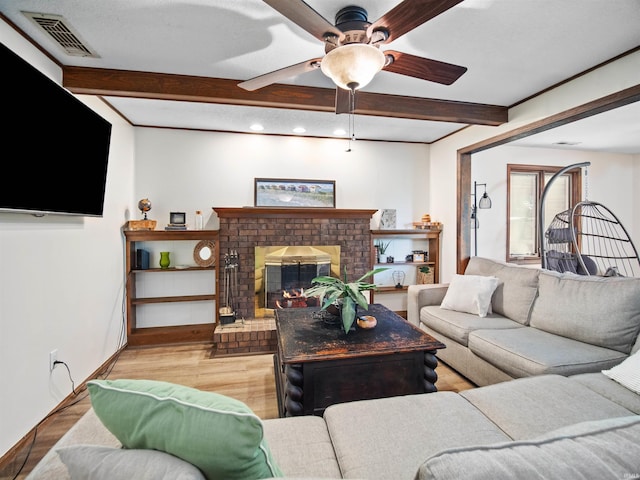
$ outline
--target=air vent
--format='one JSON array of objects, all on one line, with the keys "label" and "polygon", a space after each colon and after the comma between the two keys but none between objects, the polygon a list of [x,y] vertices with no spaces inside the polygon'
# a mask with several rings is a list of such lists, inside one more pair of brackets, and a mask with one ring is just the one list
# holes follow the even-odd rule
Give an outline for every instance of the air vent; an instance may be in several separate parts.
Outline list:
[{"label": "air vent", "polygon": [[68,55],[74,56],[99,58],[99,55],[92,50],[81,38],[79,34],[73,29],[65,18],[59,15],[27,12],[21,12],[51,37]]}]

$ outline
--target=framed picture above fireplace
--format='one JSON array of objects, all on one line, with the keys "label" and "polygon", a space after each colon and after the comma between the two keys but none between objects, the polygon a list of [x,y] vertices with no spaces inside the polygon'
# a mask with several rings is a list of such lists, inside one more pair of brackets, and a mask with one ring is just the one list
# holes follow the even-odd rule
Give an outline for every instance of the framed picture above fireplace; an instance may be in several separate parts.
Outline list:
[{"label": "framed picture above fireplace", "polygon": [[265,178],[255,178],[254,206],[273,207],[286,207],[290,208],[301,207],[336,208],[335,189],[335,180],[291,179]]}]

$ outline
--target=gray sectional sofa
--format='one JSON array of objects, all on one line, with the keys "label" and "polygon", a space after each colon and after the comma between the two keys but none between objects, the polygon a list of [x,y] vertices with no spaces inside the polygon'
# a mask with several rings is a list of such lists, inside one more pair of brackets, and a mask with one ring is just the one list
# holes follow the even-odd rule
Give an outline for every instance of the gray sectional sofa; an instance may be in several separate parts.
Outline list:
[{"label": "gray sectional sofa", "polygon": [[[270,448],[265,458],[275,461],[283,475],[290,479],[349,479],[430,480],[539,478],[544,479],[623,479],[640,477],[640,355],[637,337],[640,326],[640,279],[623,281],[576,278],[512,266],[483,259],[472,259],[465,274],[499,279],[490,297],[492,313],[480,316],[439,307],[445,297],[442,286],[410,288],[411,319],[448,345],[437,354],[477,383],[488,385],[456,393],[446,391],[337,404],[326,409],[323,415],[260,420],[260,436]],[[106,428],[100,411],[91,409],[47,454],[29,476],[29,480],[81,478],[85,480],[139,478],[183,480],[204,478],[193,465],[161,451],[145,456],[133,451],[127,460],[120,440]],[[234,436],[234,428],[204,430],[196,442],[217,444]],[[131,409],[110,398],[104,405],[121,413]],[[162,428],[154,433],[173,441],[176,433]],[[139,429],[157,420],[147,411]],[[132,471],[141,467],[155,472],[148,477]],[[117,463],[109,463],[103,455],[111,451]],[[84,473],[71,475],[68,469],[85,468]],[[265,452],[257,448],[251,462]],[[212,457],[222,452],[212,447]],[[605,299],[596,290],[606,291]]]},{"label": "gray sectional sofa", "polygon": [[[640,396],[600,373],[573,376],[547,375],[524,378],[460,392],[440,392],[337,404],[326,409],[324,417],[306,416],[263,420],[264,436],[274,458],[287,479],[349,479],[430,480],[541,478],[546,479],[613,479],[636,478],[640,472]],[[125,474],[81,451],[82,460],[93,462],[91,475],[71,476],[57,454],[67,448],[119,447],[120,443],[104,426],[91,409],[48,453],[27,478],[33,480],[153,478],[172,480],[203,479],[174,471],[145,477],[138,473],[126,475],[135,468],[120,462]],[[229,432],[211,431],[211,437],[227,436]],[[159,468],[160,461],[154,457],[154,465]]]},{"label": "gray sectional sofa", "polygon": [[[449,284],[413,285],[408,288],[408,320],[444,343],[447,348],[438,352],[438,357],[477,385],[481,386],[528,376],[546,374],[571,375],[601,371],[620,363],[632,353],[640,350],[640,278],[584,276],[523,267],[478,257],[472,257],[463,275],[468,276],[497,278],[497,286],[490,300],[492,312],[483,317],[475,313],[440,308],[449,290]],[[465,296],[472,297],[471,288],[466,285]]]}]

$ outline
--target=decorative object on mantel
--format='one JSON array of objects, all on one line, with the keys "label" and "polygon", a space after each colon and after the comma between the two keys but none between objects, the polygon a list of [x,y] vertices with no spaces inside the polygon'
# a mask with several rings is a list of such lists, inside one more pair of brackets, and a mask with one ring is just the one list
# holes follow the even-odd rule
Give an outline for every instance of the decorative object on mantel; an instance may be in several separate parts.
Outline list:
[{"label": "decorative object on mantel", "polygon": [[160,252],[160,257],[159,264],[161,269],[168,269],[170,265],[170,252]]},{"label": "decorative object on mantel", "polygon": [[195,215],[195,222],[194,228],[197,230],[203,230],[204,226],[203,216],[201,210],[196,210]]},{"label": "decorative object on mantel", "polygon": [[413,222],[413,226],[415,229],[436,230],[441,230],[441,222],[432,222],[430,214],[424,214],[419,222]]},{"label": "decorative object on mantel", "polygon": [[386,252],[391,242],[392,241],[385,242],[381,240],[377,240],[374,242],[374,246],[376,249],[376,263],[386,263],[386,256],[387,258]]},{"label": "decorative object on mantel", "polygon": [[143,215],[143,219],[147,221],[147,213],[151,210],[152,206],[152,205],[151,201],[147,198],[143,198],[145,199],[141,199],[138,203],[138,207]]},{"label": "decorative object on mantel", "polygon": [[328,208],[335,208],[335,180],[289,179],[267,178],[255,178],[254,197],[254,203],[256,207],[261,206],[296,208],[305,207]]},{"label": "decorative object on mantel", "polygon": [[186,212],[170,212],[170,220],[169,224],[165,228],[165,230],[187,230],[186,221]]},{"label": "decorative object on mantel", "polygon": [[209,240],[200,240],[196,245],[194,249],[193,256],[194,260],[198,266],[203,267],[210,267],[214,265],[216,260],[214,252],[215,252],[215,245],[213,241]]},{"label": "decorative object on mantel", "polygon": [[396,209],[383,209],[380,218],[380,224],[379,228],[383,230],[392,229],[396,228]]},{"label": "decorative object on mantel", "polygon": [[418,267],[417,266],[416,281],[417,284],[434,284],[434,271],[427,265]]},{"label": "decorative object on mantel", "polygon": [[415,262],[423,262],[428,261],[428,252],[426,251],[418,250],[414,250],[412,253],[412,257],[413,257],[412,261]]},{"label": "decorative object on mantel", "polygon": [[401,289],[403,287],[405,278],[405,272],[400,270],[396,270],[392,272],[392,274],[393,280],[395,284],[395,288]]},{"label": "decorative object on mantel", "polygon": [[143,198],[138,203],[138,207],[143,215],[143,220],[129,220],[127,223],[127,230],[153,230],[156,228],[157,222],[156,220],[151,220],[147,219],[147,213],[151,210],[152,204],[148,198]]},{"label": "decorative object on mantel", "polygon": [[323,303],[321,310],[326,310],[330,307],[334,307],[339,306],[344,333],[348,334],[356,318],[356,312],[358,305],[368,311],[368,301],[362,292],[377,289],[376,284],[365,282],[364,279],[389,269],[386,267],[381,267],[368,272],[354,282],[348,282],[346,268],[344,271],[344,280],[335,277],[325,276],[315,277],[312,281],[312,287],[308,288],[305,293],[307,297],[314,296],[320,296]]},{"label": "decorative object on mantel", "polygon": [[370,329],[374,328],[377,324],[377,320],[376,317],[369,315],[362,315],[364,316],[359,316],[357,320],[357,325],[359,328],[366,329]]}]

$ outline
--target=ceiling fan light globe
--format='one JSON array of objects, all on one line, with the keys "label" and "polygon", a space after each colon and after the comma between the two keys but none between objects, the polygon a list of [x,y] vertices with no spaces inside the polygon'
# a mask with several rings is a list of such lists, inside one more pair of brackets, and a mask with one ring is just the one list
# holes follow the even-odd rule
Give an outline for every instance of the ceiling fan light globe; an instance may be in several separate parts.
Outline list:
[{"label": "ceiling fan light globe", "polygon": [[367,85],[373,78],[385,65],[385,55],[376,47],[366,44],[347,44],[332,50],[325,55],[321,63],[321,69],[324,74],[330,78],[337,86],[346,90],[355,90],[360,89]]}]

